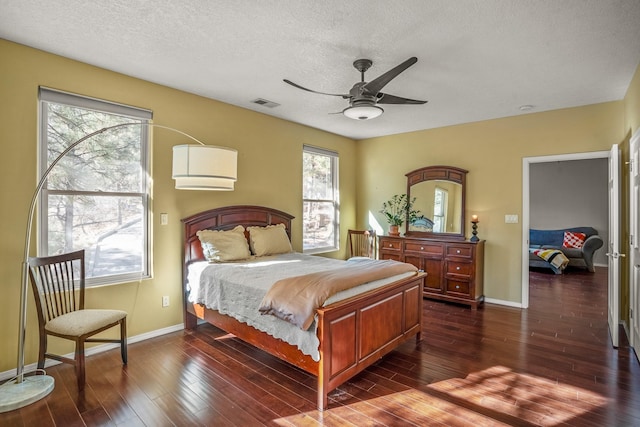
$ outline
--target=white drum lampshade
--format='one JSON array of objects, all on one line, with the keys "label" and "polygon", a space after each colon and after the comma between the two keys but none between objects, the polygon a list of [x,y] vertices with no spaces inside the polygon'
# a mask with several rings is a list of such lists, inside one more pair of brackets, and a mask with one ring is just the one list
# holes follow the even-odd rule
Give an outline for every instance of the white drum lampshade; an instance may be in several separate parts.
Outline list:
[{"label": "white drum lampshade", "polygon": [[234,184],[237,179],[237,150],[224,147],[190,144],[173,146],[173,169],[172,176],[175,181],[175,188],[185,190],[206,190],[229,191],[234,190]]}]

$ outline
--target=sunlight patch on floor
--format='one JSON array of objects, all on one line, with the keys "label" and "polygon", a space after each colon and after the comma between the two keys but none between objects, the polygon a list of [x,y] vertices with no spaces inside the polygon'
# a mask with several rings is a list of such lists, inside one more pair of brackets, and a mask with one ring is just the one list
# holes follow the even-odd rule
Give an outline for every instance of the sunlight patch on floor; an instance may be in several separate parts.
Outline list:
[{"label": "sunlight patch on floor", "polygon": [[[478,426],[489,425],[510,425],[513,419],[524,420],[535,425],[546,426],[555,426],[586,414],[608,404],[608,399],[594,392],[582,388],[556,382],[529,374],[518,373],[509,368],[501,366],[496,366],[469,374],[466,378],[452,378],[428,385],[422,390],[409,388],[400,392],[385,394],[375,398],[349,403],[354,397],[347,393],[339,393],[342,404],[357,412],[374,420],[383,420],[389,414],[416,422],[422,420],[430,420],[446,424],[458,424],[462,421]],[[330,394],[330,409],[322,413],[311,411],[273,420],[277,425],[287,425],[299,423],[303,419],[313,419],[317,421],[338,412],[343,413],[344,407],[336,405],[334,395],[338,390]]]},{"label": "sunlight patch on floor", "polygon": [[235,335],[228,333],[224,335],[222,335],[220,336],[215,338],[216,342],[218,340],[222,340],[231,339],[235,338]]},{"label": "sunlight patch on floor", "polygon": [[454,399],[470,403],[476,406],[487,410],[505,414],[543,426],[553,426],[580,416],[607,404],[608,399],[594,392],[581,388],[557,382],[528,374],[517,373],[510,369],[502,366],[496,366],[470,374],[465,378],[453,378],[429,385],[428,388],[444,393]]}]

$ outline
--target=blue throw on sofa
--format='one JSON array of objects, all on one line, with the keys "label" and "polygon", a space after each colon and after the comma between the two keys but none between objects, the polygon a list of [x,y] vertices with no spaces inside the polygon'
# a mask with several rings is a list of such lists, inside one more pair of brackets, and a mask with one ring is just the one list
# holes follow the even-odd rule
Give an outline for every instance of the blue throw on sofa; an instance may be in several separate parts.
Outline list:
[{"label": "blue throw on sofa", "polygon": [[[603,246],[603,240],[598,234],[597,230],[591,227],[576,227],[572,228],[553,230],[544,230],[530,229],[529,246],[530,249],[557,249],[562,251],[569,260],[569,266],[586,267],[590,272],[594,272],[593,260],[593,256],[596,250]],[[586,239],[582,248],[566,248],[562,246],[565,231],[584,233],[586,235]],[[529,263],[530,267],[542,267],[551,268],[555,274],[562,274],[562,272],[541,258],[530,252],[529,259]]]}]

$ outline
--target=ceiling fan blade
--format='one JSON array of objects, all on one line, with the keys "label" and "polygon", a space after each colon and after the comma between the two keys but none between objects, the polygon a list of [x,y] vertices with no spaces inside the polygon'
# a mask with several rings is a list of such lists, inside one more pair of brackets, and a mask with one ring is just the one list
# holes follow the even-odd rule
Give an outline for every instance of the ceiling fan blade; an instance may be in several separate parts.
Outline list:
[{"label": "ceiling fan blade", "polygon": [[367,83],[364,87],[365,92],[367,92],[372,95],[376,95],[387,84],[393,79],[409,67],[417,62],[417,57],[412,57],[407,60],[383,74],[371,81]]},{"label": "ceiling fan blade", "polygon": [[343,98],[344,99],[349,99],[351,95],[345,94],[333,94],[321,92],[309,89],[299,85],[289,80],[285,79],[283,79],[284,82],[297,88],[303,90],[313,93],[326,95],[333,96],[338,96]]},{"label": "ceiling fan blade", "polygon": [[428,102],[428,101],[417,100],[400,97],[388,94],[383,93],[379,93],[378,96],[377,104],[414,104],[412,105],[420,104],[424,104]]}]

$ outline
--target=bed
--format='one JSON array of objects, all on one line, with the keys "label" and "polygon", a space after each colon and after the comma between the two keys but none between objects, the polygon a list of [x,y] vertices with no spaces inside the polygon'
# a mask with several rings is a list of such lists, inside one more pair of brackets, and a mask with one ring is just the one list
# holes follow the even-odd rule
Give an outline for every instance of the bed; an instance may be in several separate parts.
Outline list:
[{"label": "bed", "polygon": [[285,342],[216,310],[210,309],[200,303],[190,302],[188,279],[190,266],[205,261],[202,246],[196,233],[201,230],[231,230],[240,225],[247,227],[263,227],[269,225],[283,224],[289,238],[293,216],[271,208],[258,206],[232,206],[205,211],[183,219],[184,229],[184,255],[183,286],[185,306],[185,328],[196,328],[199,318],[274,356],[291,364],[317,377],[317,406],[320,411],[327,409],[329,393],[403,343],[415,337],[417,343],[421,340],[422,318],[422,292],[425,274],[420,272],[337,302],[316,309],[315,328],[319,343],[317,360],[301,351],[297,346]]}]

